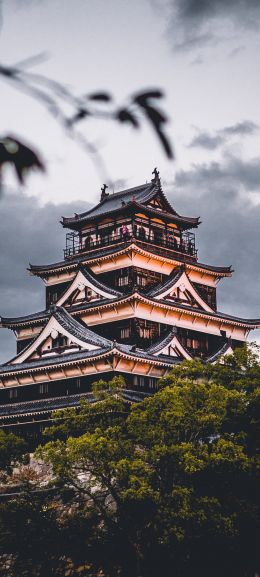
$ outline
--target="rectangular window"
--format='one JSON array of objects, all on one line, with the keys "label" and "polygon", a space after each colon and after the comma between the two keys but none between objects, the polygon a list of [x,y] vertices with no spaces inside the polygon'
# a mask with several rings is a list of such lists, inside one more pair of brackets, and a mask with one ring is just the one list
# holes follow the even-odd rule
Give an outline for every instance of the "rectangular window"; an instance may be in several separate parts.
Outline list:
[{"label": "rectangular window", "polygon": [[44,394],[48,393],[49,386],[48,383],[43,383],[39,385],[39,392],[40,394]]},{"label": "rectangular window", "polygon": [[143,376],[134,375],[133,382],[134,385],[140,387],[144,387],[145,383],[145,380]]},{"label": "rectangular window", "polygon": [[120,334],[121,339],[125,339],[130,337],[130,327],[126,327],[121,329]]},{"label": "rectangular window", "polygon": [[148,385],[150,389],[154,389],[156,387],[157,379],[155,378],[149,377],[148,381]]},{"label": "rectangular window", "polygon": [[16,389],[10,389],[9,392],[9,399],[16,399],[18,395],[18,390]]},{"label": "rectangular window", "polygon": [[127,276],[123,276],[118,278],[118,286],[121,287],[119,286],[124,286],[128,285],[129,281],[129,277]]},{"label": "rectangular window", "polygon": [[147,282],[147,280],[145,276],[137,275],[136,279],[137,285],[142,286],[146,286]]}]

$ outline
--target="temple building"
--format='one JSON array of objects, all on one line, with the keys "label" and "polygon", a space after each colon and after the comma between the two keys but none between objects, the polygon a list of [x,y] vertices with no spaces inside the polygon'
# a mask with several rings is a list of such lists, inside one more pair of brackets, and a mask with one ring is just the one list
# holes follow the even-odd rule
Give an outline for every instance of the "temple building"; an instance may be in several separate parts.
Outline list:
[{"label": "temple building", "polygon": [[17,342],[17,355],[0,367],[0,425],[18,433],[34,435],[46,426],[53,410],[70,406],[78,406],[81,399],[93,400],[91,384],[100,379],[109,380],[115,375],[124,375],[126,383],[125,396],[135,401],[156,390],[158,379],[166,374],[177,363],[198,357],[211,364],[246,341],[249,331],[260,327],[260,319],[243,319],[218,311],[216,289],[219,280],[232,275],[231,267],[220,267],[201,263],[198,259],[194,231],[200,223],[199,219],[178,214],[164,195],[158,171],[155,168],[151,182],[110,195],[105,184],[102,189],[100,203],[86,212],[62,219],[62,226],[68,230],[63,260],[52,264],[30,265],[29,272],[43,280],[46,291],[46,305],[44,310],[25,316],[14,318],[1,317],[1,325],[14,331]]}]

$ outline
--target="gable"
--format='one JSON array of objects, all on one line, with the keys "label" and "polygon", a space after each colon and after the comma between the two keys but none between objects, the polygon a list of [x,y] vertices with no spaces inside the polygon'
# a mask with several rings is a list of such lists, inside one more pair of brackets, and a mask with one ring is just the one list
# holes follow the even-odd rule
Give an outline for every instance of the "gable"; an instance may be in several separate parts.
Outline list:
[{"label": "gable", "polygon": [[166,344],[162,344],[162,348],[158,350],[158,348],[155,354],[156,356],[161,355],[166,355],[181,359],[185,359],[189,360],[192,358],[190,354],[188,352],[183,346],[176,335],[174,335],[171,340],[171,341]]},{"label": "gable", "polygon": [[31,344],[19,354],[11,362],[11,364],[23,363],[23,362],[36,359],[41,357],[46,358],[46,356],[54,356],[62,354],[67,354],[71,352],[76,352],[82,349],[87,350],[95,350],[101,347],[97,345],[87,342],[82,337],[73,335],[69,330],[63,327],[61,323],[53,315],[49,320],[45,327]]},{"label": "gable", "polygon": [[[155,297],[158,300],[172,300],[181,304],[184,305],[200,308],[208,312],[214,312],[212,308],[205,302],[194,287],[194,286],[190,281],[186,272],[185,271],[178,277],[177,275],[176,281],[170,286],[166,288],[162,285],[161,289]],[[166,285],[167,281],[163,284]]]},{"label": "gable", "polygon": [[103,289],[99,284],[98,289],[95,284],[95,280],[91,281],[91,274],[88,279],[81,271],[79,271],[69,287],[57,302],[57,306],[63,306],[68,307],[74,304],[80,304],[84,302],[92,302],[105,299],[112,299],[117,297],[111,293],[108,288],[107,292],[104,287]]},{"label": "gable", "polygon": [[154,196],[149,201],[145,203],[147,207],[148,207],[166,212],[176,215],[177,214],[173,207],[172,207],[170,203],[164,195],[161,190],[158,190]]}]

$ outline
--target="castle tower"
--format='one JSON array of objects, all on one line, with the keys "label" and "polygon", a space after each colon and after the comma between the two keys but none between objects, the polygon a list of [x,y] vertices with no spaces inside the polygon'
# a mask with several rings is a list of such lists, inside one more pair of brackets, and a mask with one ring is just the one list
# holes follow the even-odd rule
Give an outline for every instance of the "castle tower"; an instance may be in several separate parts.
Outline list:
[{"label": "castle tower", "polygon": [[242,319],[220,312],[217,308],[216,287],[219,280],[232,274],[231,267],[217,267],[199,262],[196,248],[194,231],[199,225],[199,218],[178,215],[163,193],[158,172],[155,168],[152,181],[134,188],[111,194],[103,186],[100,202],[87,212],[62,219],[62,226],[68,230],[63,261],[54,264],[30,265],[30,273],[41,278],[46,286],[46,310],[17,318],[1,318],[1,326],[14,330],[17,341],[17,355],[0,368],[0,425],[33,436],[48,424],[52,410],[72,406],[78,406],[82,398],[91,399],[91,384],[98,379],[110,380],[114,375],[122,374],[126,381],[125,397],[136,400],[156,390],[158,378],[162,377],[177,363],[197,357],[211,363],[245,342],[249,331],[260,327],[260,320]]}]

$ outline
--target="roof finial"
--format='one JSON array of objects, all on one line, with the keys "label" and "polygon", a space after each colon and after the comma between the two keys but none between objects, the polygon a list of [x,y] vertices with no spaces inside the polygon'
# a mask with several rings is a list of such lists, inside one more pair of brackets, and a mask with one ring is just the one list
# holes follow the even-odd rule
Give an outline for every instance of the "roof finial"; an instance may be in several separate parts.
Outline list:
[{"label": "roof finial", "polygon": [[153,177],[152,182],[153,182],[159,185],[161,184],[160,179],[159,173],[160,174],[157,168],[158,167],[155,167],[152,173],[154,175],[154,179]]},{"label": "roof finial", "polygon": [[108,185],[107,184],[103,184],[103,187],[101,187],[101,196],[100,201],[103,201],[108,195],[109,197],[109,193],[105,191],[107,190],[106,189],[108,188]]}]

